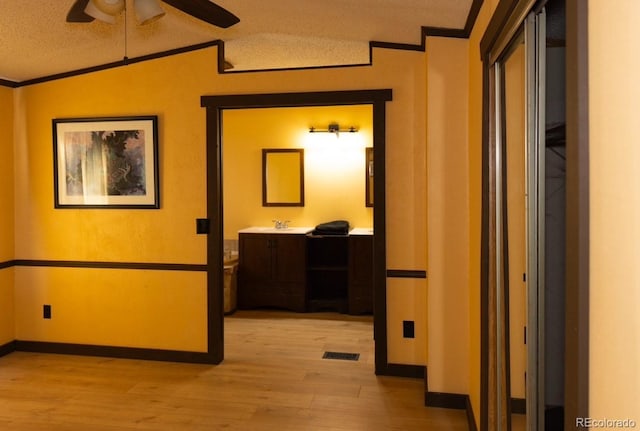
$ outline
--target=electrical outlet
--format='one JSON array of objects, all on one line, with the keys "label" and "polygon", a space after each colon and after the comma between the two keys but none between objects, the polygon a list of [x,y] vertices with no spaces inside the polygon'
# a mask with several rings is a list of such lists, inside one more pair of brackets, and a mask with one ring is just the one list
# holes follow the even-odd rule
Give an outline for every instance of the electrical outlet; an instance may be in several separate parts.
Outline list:
[{"label": "electrical outlet", "polygon": [[51,305],[46,304],[44,305],[43,306],[43,318],[46,319],[51,319]]},{"label": "electrical outlet", "polygon": [[415,338],[415,325],[414,321],[405,321],[407,320],[403,321],[403,337],[406,338]]}]

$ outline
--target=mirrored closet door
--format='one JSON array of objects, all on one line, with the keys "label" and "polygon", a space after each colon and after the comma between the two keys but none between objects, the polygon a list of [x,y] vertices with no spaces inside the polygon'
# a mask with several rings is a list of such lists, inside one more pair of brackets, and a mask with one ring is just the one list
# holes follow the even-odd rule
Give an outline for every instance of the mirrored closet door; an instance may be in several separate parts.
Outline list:
[{"label": "mirrored closet door", "polygon": [[489,54],[490,132],[488,149],[490,201],[489,215],[489,269],[487,288],[488,328],[486,358],[489,369],[486,391],[487,398],[486,411],[488,428],[502,431],[521,430],[536,431],[544,429],[544,222],[545,53],[545,8],[533,11],[522,2],[520,15],[511,16]]}]

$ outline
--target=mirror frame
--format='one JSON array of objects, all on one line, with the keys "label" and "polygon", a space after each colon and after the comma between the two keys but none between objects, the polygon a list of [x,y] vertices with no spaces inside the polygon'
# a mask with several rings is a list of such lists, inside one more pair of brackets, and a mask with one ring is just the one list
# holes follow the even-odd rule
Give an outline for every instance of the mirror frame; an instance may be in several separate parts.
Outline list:
[{"label": "mirror frame", "polygon": [[366,207],[374,207],[374,196],[372,192],[374,175],[374,155],[373,147],[366,147],[365,150],[365,204]]},{"label": "mirror frame", "polygon": [[[304,188],[304,149],[300,148],[272,148],[270,149],[262,149],[262,206],[267,207],[303,207],[305,203]],[[300,183],[299,186],[299,198],[297,201],[289,202],[269,202],[267,199],[267,156],[274,153],[295,153],[299,154]]]}]

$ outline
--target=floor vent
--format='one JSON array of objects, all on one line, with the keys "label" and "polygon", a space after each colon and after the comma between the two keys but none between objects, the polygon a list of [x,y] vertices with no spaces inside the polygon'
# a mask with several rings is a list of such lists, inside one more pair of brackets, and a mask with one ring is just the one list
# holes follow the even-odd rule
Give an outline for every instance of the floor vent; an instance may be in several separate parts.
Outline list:
[{"label": "floor vent", "polygon": [[355,353],[335,352],[325,352],[323,356],[323,359],[333,359],[342,360],[357,361],[359,358],[359,353]]}]

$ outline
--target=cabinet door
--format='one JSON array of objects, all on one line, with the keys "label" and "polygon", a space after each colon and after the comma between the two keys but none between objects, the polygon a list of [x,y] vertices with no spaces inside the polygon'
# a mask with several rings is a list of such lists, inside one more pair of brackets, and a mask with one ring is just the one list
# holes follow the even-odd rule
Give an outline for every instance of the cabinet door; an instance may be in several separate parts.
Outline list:
[{"label": "cabinet door", "polygon": [[371,313],[373,310],[373,237],[369,235],[354,235],[349,237],[349,314],[356,314]]},{"label": "cabinet door", "polygon": [[272,277],[272,246],[273,242],[270,235],[256,234],[241,234],[239,243],[240,271],[239,275],[244,282],[263,282],[270,281]]},{"label": "cabinet door", "polygon": [[279,283],[289,283],[304,284],[306,275],[306,237],[303,235],[287,234],[274,234],[273,270],[273,280]]}]

